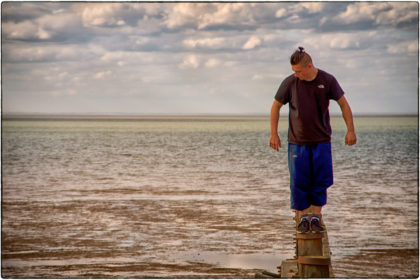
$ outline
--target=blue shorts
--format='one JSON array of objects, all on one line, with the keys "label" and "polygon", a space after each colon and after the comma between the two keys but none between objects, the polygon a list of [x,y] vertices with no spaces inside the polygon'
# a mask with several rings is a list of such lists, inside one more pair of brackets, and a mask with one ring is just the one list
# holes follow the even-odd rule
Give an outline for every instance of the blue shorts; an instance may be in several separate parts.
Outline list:
[{"label": "blue shorts", "polygon": [[307,145],[298,145],[289,143],[288,152],[288,162],[290,174],[291,204],[291,208],[299,211],[306,209],[311,205],[318,206],[324,206],[327,202],[327,188],[333,184],[333,172],[331,148],[331,143],[323,143]]}]

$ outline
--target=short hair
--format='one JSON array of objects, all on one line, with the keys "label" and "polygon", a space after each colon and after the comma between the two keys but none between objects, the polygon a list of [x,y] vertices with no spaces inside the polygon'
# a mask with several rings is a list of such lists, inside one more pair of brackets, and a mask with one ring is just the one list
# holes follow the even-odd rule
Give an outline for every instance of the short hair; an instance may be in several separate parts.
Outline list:
[{"label": "short hair", "polygon": [[312,60],[309,54],[305,52],[304,48],[300,46],[299,46],[297,50],[293,53],[290,59],[291,66],[292,65],[294,65],[301,64],[305,66],[307,66],[309,63],[312,64]]}]

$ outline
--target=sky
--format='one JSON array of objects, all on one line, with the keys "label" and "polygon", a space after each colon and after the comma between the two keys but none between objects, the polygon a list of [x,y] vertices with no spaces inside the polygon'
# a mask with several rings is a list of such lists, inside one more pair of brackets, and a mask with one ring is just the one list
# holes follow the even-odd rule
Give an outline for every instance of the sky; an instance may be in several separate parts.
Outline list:
[{"label": "sky", "polygon": [[[418,114],[419,63],[418,52],[419,2],[274,2],[258,3],[242,2],[226,3],[163,2],[2,2],[1,10],[2,32],[2,113],[84,114],[269,114],[277,90],[283,79],[292,74],[289,59],[298,46],[303,46],[312,57],[315,66],[335,76],[345,93],[354,114]],[[341,112],[336,102],[330,104],[331,113]]]}]

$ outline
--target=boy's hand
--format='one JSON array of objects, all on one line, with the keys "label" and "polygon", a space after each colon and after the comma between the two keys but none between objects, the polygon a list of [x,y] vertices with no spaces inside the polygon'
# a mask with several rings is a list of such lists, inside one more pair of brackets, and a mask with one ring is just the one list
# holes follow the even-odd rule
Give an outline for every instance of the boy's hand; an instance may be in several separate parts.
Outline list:
[{"label": "boy's hand", "polygon": [[270,140],[270,147],[278,151],[279,151],[279,147],[281,147],[281,143],[280,139],[278,135],[271,135]]},{"label": "boy's hand", "polygon": [[357,140],[356,134],[354,132],[350,131],[348,131],[345,137],[345,144],[351,146],[356,144]]}]

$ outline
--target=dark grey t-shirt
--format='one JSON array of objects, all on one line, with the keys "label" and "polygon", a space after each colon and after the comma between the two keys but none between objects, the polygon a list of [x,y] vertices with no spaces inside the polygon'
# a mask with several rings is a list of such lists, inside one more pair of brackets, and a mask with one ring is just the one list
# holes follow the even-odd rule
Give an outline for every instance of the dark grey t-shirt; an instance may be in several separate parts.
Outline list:
[{"label": "dark grey t-shirt", "polygon": [[318,69],[318,74],[314,80],[309,82],[301,80],[291,75],[284,80],[280,86],[275,96],[276,100],[284,105],[289,103],[289,125],[288,142],[300,145],[329,142],[331,141],[331,131],[329,111],[329,99],[338,100],[343,96],[344,92],[337,81],[334,76],[322,70]]}]

